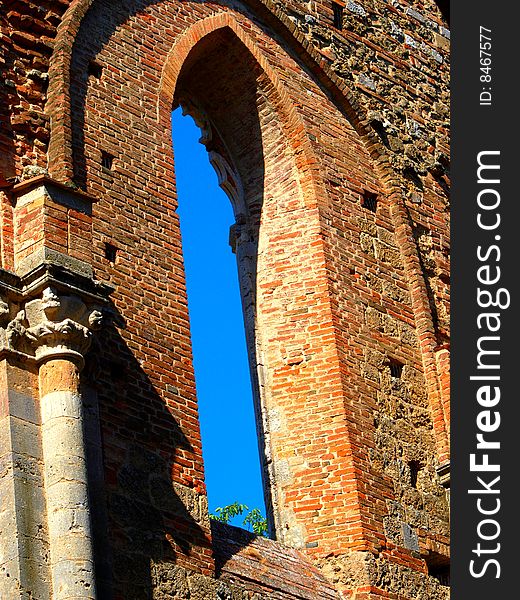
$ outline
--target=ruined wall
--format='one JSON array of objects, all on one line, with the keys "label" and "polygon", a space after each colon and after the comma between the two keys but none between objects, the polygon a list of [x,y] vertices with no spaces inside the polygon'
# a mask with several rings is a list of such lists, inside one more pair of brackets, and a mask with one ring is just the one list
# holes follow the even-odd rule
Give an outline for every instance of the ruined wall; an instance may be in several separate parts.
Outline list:
[{"label": "ruined wall", "polygon": [[[33,327],[15,312],[44,288],[23,283],[40,264],[54,264],[58,271],[46,276],[71,293],[73,271],[86,304],[102,301],[83,279],[109,282],[114,291],[104,305],[112,324],[93,336],[83,373],[82,393],[91,418],[91,434],[86,437],[98,594],[120,598],[209,598],[221,594],[275,593],[239,579],[229,589],[216,583],[204,481],[170,134],[170,112],[179,100],[201,125],[210,159],[217,165],[235,210],[234,242],[239,266],[260,433],[265,447],[264,472],[272,527],[279,541],[304,552],[345,597],[379,597],[387,593],[409,598],[439,598],[448,595],[440,580],[448,560],[448,511],[444,487],[448,465],[448,184],[448,31],[434,2],[346,2],[335,18],[331,2],[215,2],[160,0],[48,2],[36,6],[22,0],[1,4],[3,93],[8,110],[0,115],[3,293],[8,311],[4,327]],[[33,373],[38,371],[38,354],[6,333],[3,354],[18,365],[27,352]],[[61,182],[41,197],[18,183],[43,172]],[[42,556],[38,568],[55,572]],[[40,533],[44,545],[52,534]]]}]

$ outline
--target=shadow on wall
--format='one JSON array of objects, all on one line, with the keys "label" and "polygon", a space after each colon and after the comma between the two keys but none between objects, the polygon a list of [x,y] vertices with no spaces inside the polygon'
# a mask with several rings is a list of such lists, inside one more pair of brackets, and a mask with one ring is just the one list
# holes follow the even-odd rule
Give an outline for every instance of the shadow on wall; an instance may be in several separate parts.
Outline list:
[{"label": "shadow on wall", "polygon": [[[177,461],[192,459],[193,450],[178,422],[116,328],[103,332],[102,341],[95,340],[87,356],[82,385],[86,411],[85,420],[97,578],[99,598],[148,599],[159,584],[157,580],[164,576],[159,565],[190,560],[194,549],[209,548],[209,527],[205,497],[186,487],[173,485],[172,477]],[[140,399],[141,409],[136,411],[136,398]],[[119,328],[123,323],[121,317],[116,317]]]}]

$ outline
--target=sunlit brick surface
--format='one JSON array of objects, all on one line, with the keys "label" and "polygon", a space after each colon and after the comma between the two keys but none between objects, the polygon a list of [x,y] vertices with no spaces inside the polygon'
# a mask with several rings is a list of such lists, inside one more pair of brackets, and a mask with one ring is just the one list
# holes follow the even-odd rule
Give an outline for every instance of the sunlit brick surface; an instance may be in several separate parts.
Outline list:
[{"label": "sunlit brick surface", "polygon": [[[279,588],[230,579],[236,564],[215,570],[205,491],[170,129],[170,113],[180,103],[195,118],[235,210],[233,242],[238,264],[263,460],[269,519],[279,544],[299,550],[299,573],[308,558],[343,598],[445,598],[449,591],[427,572],[430,553],[448,558],[449,528],[446,494],[436,470],[449,462],[449,323],[448,114],[449,32],[434,2],[345,2],[342,27],[334,27],[331,2],[129,0],[49,1],[40,6],[20,1],[0,10],[0,44],[5,83],[0,92],[0,204],[4,313],[2,325],[7,359],[20,366],[26,348],[8,343],[24,298],[14,293],[8,270],[20,278],[48,257],[67,256],[80,276],[111,283],[111,325],[94,337],[82,376],[96,439],[91,443],[93,528],[99,598],[110,591],[116,598],[216,598],[240,591],[281,598]],[[19,183],[46,173],[60,194],[28,193]],[[253,547],[267,570],[273,555],[260,545]],[[35,549],[30,559],[45,573],[48,565]],[[6,395],[5,420],[13,418]],[[107,243],[115,249],[112,261],[106,256]],[[6,515],[9,531],[17,527]]]}]

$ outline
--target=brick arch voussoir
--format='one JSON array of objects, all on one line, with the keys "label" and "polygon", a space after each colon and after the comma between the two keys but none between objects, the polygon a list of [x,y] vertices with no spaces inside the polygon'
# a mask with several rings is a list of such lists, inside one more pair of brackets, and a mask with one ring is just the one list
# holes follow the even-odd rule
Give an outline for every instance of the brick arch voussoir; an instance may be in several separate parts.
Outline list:
[{"label": "brick arch voussoir", "polygon": [[[51,133],[48,157],[48,166],[50,174],[55,178],[66,183],[72,182],[73,170],[70,79],[70,71],[74,41],[81,27],[82,21],[89,9],[96,0],[72,0],[62,19],[58,29],[53,53],[50,60],[48,98],[46,109],[51,121]],[[386,150],[368,121],[365,110],[345,83],[336,76],[325,61],[296,27],[271,0],[245,0],[245,3],[262,16],[274,30],[281,34],[296,50],[299,57],[303,58],[318,81],[328,88],[334,87],[335,95],[342,98],[340,104],[352,125],[365,142],[373,158],[384,160]],[[276,81],[265,60],[257,53],[252,53],[269,75],[272,81]],[[205,26],[208,32],[200,31],[201,38],[211,30],[217,28],[208,21]],[[214,18],[225,19],[230,13],[221,13]],[[185,42],[188,46],[194,40],[186,39]],[[244,41],[239,33],[234,32]]]},{"label": "brick arch voussoir", "polygon": [[51,132],[48,153],[48,171],[53,178],[64,183],[72,183],[74,174],[73,164],[72,137],[71,98],[70,89],[70,71],[74,41],[80,29],[83,18],[95,0],[73,0],[63,17],[57,31],[54,48],[49,67],[49,77],[48,98],[45,110],[50,119],[50,128]]},{"label": "brick arch voussoir", "polygon": [[[70,71],[74,41],[80,29],[83,19],[95,0],[72,0],[58,28],[54,50],[50,61],[48,99],[46,111],[50,118],[51,135],[49,144],[48,163],[49,173],[55,178],[66,183],[72,182],[74,172],[73,167],[70,81]],[[333,99],[341,106],[355,130],[366,144],[367,149],[375,162],[384,185],[390,191],[394,186],[399,190],[399,186],[386,157],[386,149],[371,126],[364,109],[353,93],[342,80],[338,77],[305,37],[272,0],[244,0],[250,7],[257,12],[295,49],[298,56],[302,58],[318,81],[332,92]],[[238,37],[245,43],[276,87],[283,101],[284,93],[275,74],[255,47],[251,40],[247,40],[245,32],[238,30],[229,14],[224,12],[204,20],[204,25],[195,30],[189,35],[204,37],[208,33],[218,28],[217,21],[221,22],[220,27],[230,26]],[[178,42],[191,48],[198,40],[188,37]],[[178,46],[180,58],[183,46]],[[164,80],[163,85],[167,88],[169,82]]]},{"label": "brick arch voussoir", "polygon": [[164,64],[157,104],[157,119],[162,131],[170,131],[172,103],[181,70],[189,54],[195,46],[209,34],[218,30],[227,30],[232,32],[246,48],[260,67],[265,79],[263,87],[279,117],[280,123],[292,148],[295,162],[299,175],[299,182],[309,207],[316,207],[319,202],[325,202],[327,197],[325,185],[319,172],[317,159],[305,131],[303,123],[294,106],[287,91],[274,70],[262,54],[261,50],[232,14],[226,12],[222,12],[202,20],[189,27],[170,51]]}]

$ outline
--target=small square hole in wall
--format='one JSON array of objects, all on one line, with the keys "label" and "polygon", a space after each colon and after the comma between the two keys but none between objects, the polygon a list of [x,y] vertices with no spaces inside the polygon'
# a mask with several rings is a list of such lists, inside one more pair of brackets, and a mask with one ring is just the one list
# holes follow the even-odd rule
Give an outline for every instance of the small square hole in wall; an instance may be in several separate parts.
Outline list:
[{"label": "small square hole in wall", "polygon": [[361,204],[362,207],[370,211],[375,213],[377,209],[377,195],[371,192],[365,191],[362,197]]},{"label": "small square hole in wall", "polygon": [[101,65],[95,61],[90,61],[88,65],[88,75],[93,77],[98,80],[101,79],[102,73],[103,73],[103,69]]},{"label": "small square hole in wall", "polygon": [[107,170],[112,171],[113,168],[114,156],[107,152],[102,151],[101,156],[101,164],[102,168]]},{"label": "small square hole in wall", "polygon": [[343,29],[343,24],[344,8],[342,5],[332,1],[333,17],[333,23],[334,27],[340,30]]},{"label": "small square hole in wall", "polygon": [[435,0],[436,3],[439,8],[442,15],[445,20],[446,20],[449,26],[450,23],[450,1],[448,0]]},{"label": "small square hole in wall", "polygon": [[417,485],[418,475],[422,467],[421,463],[417,461],[413,460],[408,463],[408,464],[410,472],[410,483],[413,488],[417,488]]},{"label": "small square hole in wall", "polygon": [[389,365],[390,371],[392,378],[400,379],[402,375],[403,368],[404,364],[396,360],[390,360]]},{"label": "small square hole in wall", "polygon": [[105,243],[105,258],[112,263],[115,263],[117,256],[117,247],[110,243]]},{"label": "small square hole in wall", "polygon": [[443,586],[450,586],[450,563],[449,558],[436,552],[431,552],[424,558],[428,568],[429,575],[435,578]]}]

